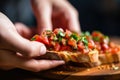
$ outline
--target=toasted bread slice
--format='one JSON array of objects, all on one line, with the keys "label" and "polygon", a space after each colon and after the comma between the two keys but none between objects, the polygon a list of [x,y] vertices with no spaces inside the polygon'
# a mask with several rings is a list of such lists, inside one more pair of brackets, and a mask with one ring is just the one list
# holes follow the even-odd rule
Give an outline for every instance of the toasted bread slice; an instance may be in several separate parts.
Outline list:
[{"label": "toasted bread slice", "polygon": [[101,64],[106,64],[119,63],[120,61],[120,51],[116,53],[109,53],[99,54],[99,59],[101,62]]},{"label": "toasted bread slice", "polygon": [[99,57],[98,53],[99,52],[95,49],[91,51],[87,54],[84,54],[80,52],[76,52],[66,51],[58,51],[60,52],[56,51],[47,51],[47,53],[39,58],[45,59],[56,60],[64,60],[66,63],[72,61],[70,62],[81,63],[85,64],[83,63],[87,64],[87,68],[89,65],[90,67],[97,66],[101,64],[98,58]]}]

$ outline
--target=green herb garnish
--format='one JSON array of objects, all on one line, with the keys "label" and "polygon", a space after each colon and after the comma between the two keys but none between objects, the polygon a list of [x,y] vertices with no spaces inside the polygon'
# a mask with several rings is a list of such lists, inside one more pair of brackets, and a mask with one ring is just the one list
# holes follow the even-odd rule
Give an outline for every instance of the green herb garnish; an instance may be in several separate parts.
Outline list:
[{"label": "green herb garnish", "polygon": [[54,41],[58,40],[58,39],[55,35],[53,38]]},{"label": "green herb garnish", "polygon": [[104,40],[105,38],[109,43],[110,39],[108,36],[107,36],[104,36]]},{"label": "green herb garnish", "polygon": [[31,41],[34,41],[35,40],[34,36],[32,39],[31,37]]},{"label": "green herb garnish", "polygon": [[59,37],[58,40],[60,43],[62,41],[62,37]]},{"label": "green herb garnish", "polygon": [[65,37],[65,35],[62,31],[58,31],[60,32],[56,35],[63,37]]},{"label": "green herb garnish", "polygon": [[74,33],[70,36],[73,38],[77,41],[81,38],[75,33]]},{"label": "green herb garnish", "polygon": [[85,36],[90,36],[90,32],[87,31],[83,34],[85,34]]},{"label": "green herb garnish", "polygon": [[88,47],[88,41],[86,37],[84,36],[82,37],[81,37],[80,41],[82,41],[86,47],[87,45]]},{"label": "green herb garnish", "polygon": [[100,42],[100,37],[93,37],[94,42],[95,41]]},{"label": "green herb garnish", "polygon": [[82,31],[81,36],[90,36],[90,32],[88,31],[84,32],[83,33]]}]

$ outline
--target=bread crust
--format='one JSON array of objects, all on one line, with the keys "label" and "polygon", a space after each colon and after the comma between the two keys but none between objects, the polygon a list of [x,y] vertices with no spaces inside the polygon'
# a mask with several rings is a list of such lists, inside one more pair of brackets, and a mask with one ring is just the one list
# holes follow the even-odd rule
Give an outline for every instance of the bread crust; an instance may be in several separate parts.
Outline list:
[{"label": "bread crust", "polygon": [[97,50],[95,48],[93,51],[92,49],[89,53],[85,54],[82,53],[78,51],[74,52],[68,51],[47,51],[45,55],[40,56],[41,59],[58,60],[63,60],[67,63],[68,62],[74,62],[80,64],[78,63],[82,64],[81,63],[88,66],[86,66],[86,67],[90,66],[89,67],[97,66],[101,64],[101,63],[98,58],[99,56],[99,54]]}]

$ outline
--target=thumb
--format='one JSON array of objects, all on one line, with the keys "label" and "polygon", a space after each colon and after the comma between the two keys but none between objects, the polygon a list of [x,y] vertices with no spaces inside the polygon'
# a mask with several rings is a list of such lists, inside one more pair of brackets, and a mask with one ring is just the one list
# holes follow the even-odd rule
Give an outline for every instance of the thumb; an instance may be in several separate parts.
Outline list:
[{"label": "thumb", "polygon": [[0,42],[1,46],[0,44],[0,49],[8,50],[16,52],[19,52],[23,55],[28,57],[32,57],[39,56],[45,53],[46,51],[46,46],[45,48],[44,44],[37,42],[28,40],[24,38],[18,34],[15,27],[11,21],[4,15],[1,13],[0,14]]},{"label": "thumb", "polygon": [[35,14],[37,21],[38,29],[38,33],[40,33],[45,30],[51,30],[52,28],[51,16],[52,12],[52,7],[50,3],[49,4],[48,0],[31,0],[33,10]]}]

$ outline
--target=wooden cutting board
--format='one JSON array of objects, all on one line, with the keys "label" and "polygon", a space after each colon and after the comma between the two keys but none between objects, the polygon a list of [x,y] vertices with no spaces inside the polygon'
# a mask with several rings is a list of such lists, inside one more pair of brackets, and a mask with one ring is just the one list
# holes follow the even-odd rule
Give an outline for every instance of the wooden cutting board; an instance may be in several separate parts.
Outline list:
[{"label": "wooden cutting board", "polygon": [[90,68],[84,68],[72,67],[70,71],[69,72],[68,67],[65,71],[65,69],[61,70],[63,69],[59,69],[57,68],[58,69],[53,69],[41,72],[35,73],[37,75],[44,78],[52,80],[120,80],[120,64],[111,65],[111,64],[109,65],[103,65],[98,67]]}]

